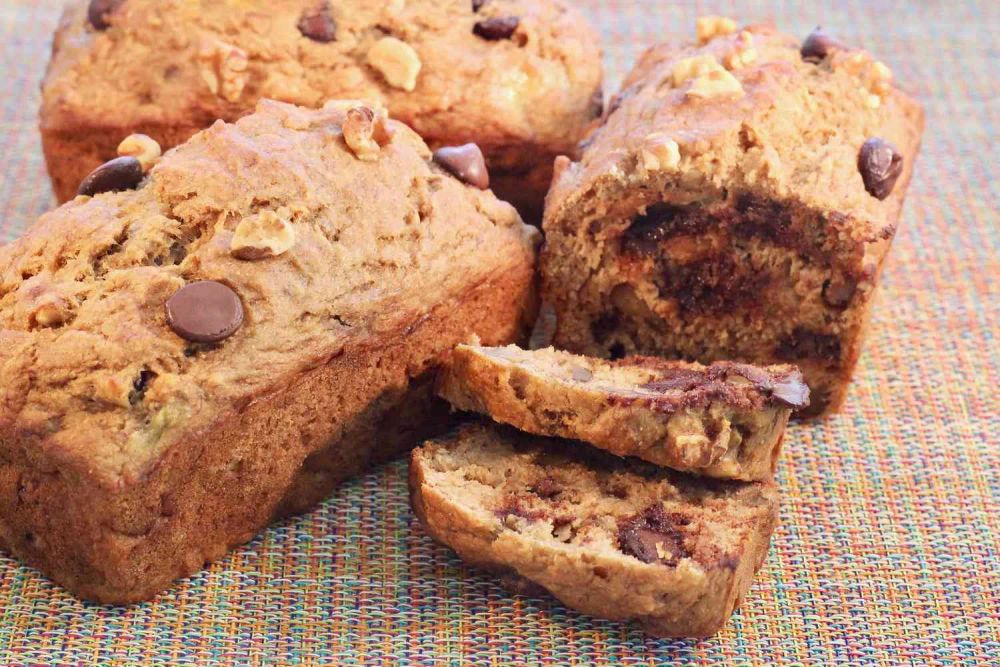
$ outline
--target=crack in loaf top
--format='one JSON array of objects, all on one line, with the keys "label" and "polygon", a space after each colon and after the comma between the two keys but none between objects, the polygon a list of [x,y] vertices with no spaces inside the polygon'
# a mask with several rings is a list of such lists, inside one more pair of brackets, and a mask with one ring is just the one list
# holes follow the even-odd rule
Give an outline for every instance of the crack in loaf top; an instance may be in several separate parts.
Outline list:
[{"label": "crack in loaf top", "polygon": [[[583,203],[601,184],[646,181],[658,173],[672,179],[671,192],[682,204],[703,199],[708,191],[751,191],[765,198],[793,199],[822,211],[834,211],[855,222],[849,232],[869,243],[889,236],[906,188],[898,187],[884,202],[868,193],[858,168],[858,153],[866,140],[877,135],[902,149],[908,170],[912,167],[923,122],[922,110],[912,99],[893,86],[891,71],[864,51],[843,48],[818,63],[800,54],[801,41],[766,26],[750,26],[740,30],[732,26],[727,34],[710,35],[699,45],[663,44],[648,50],[625,80],[620,93],[611,100],[603,123],[585,141],[580,163],[559,162],[548,201],[546,227],[572,229],[578,216],[563,213]],[[630,217],[635,210],[619,212]]]},{"label": "crack in loaf top", "polygon": [[[252,109],[256,99],[267,98],[316,107],[333,98],[367,99],[385,104],[396,118],[413,126],[429,143],[467,135],[486,149],[492,142],[503,144],[518,140],[571,147],[590,118],[585,112],[601,79],[600,47],[596,35],[579,13],[560,0],[490,0],[475,9],[469,0],[334,0],[293,0],[277,3],[260,0],[131,0],[115,3],[105,29],[96,29],[88,17],[87,2],[78,2],[65,13],[54,45],[54,57],[43,91],[42,119],[46,129],[71,131],[91,127],[151,125],[204,127],[217,118],[231,120]],[[510,34],[476,28],[505,20],[517,19]]]},{"label": "crack in loaf top", "polygon": [[[231,407],[253,399],[303,369],[333,357],[347,342],[387,336],[406,318],[415,318],[491,276],[532,262],[536,232],[523,225],[513,208],[486,191],[461,183],[432,162],[427,145],[405,125],[385,120],[388,139],[375,160],[360,160],[347,142],[347,113],[338,103],[316,112],[277,102],[261,102],[257,112],[231,125],[220,121],[163,157],[138,189],[79,198],[41,217],[20,240],[0,248],[0,433],[45,442],[45,451],[87,464],[91,473],[113,479],[143,471],[169,439],[158,436],[179,420],[192,432]],[[235,291],[243,307],[232,303],[225,289],[211,291],[242,321],[223,322],[223,342],[190,342],[176,333],[204,325],[186,311],[169,323],[165,306],[183,285],[213,280]]]}]

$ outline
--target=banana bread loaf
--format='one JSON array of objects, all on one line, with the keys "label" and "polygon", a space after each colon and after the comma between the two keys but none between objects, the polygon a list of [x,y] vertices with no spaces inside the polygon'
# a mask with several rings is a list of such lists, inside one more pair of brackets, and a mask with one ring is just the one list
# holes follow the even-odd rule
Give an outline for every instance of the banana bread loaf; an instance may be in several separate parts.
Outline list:
[{"label": "banana bread loaf", "polygon": [[117,144],[130,133],[145,133],[169,149],[219,118],[230,121],[252,110],[258,99],[267,98],[316,107],[333,98],[361,99],[384,104],[396,118],[411,125],[434,148],[476,141],[486,154],[496,192],[540,217],[542,199],[550,183],[554,156],[571,153],[587,125],[600,113],[601,56],[597,36],[577,11],[561,0],[336,0],[288,0],[278,3],[261,0],[75,0],[64,15],[54,41],[52,60],[42,93],[41,130],[50,174],[60,201],[73,197],[81,180],[95,167],[114,156]]},{"label": "banana bread loaf", "polygon": [[438,393],[458,409],[479,412],[533,434],[578,439],[619,456],[633,456],[678,470],[712,477],[747,480],[766,480],[772,478],[790,412],[808,406],[808,390],[798,369],[790,366],[757,367],[733,362],[715,362],[710,366],[638,356],[610,362],[551,349],[526,351],[516,346],[494,347],[460,344],[438,376]]},{"label": "banana bread loaf", "polygon": [[412,453],[410,479],[412,508],[432,537],[455,550],[465,562],[500,574],[502,582],[517,593],[537,595],[549,592],[571,608],[603,618],[638,621],[646,631],[657,636],[704,637],[717,633],[747,593],[756,570],[763,564],[777,519],[778,493],[774,484],[701,479],[656,468],[633,459],[623,460],[584,445],[526,435],[497,425],[471,424],[448,437],[426,443]]},{"label": "banana bread loaf", "polygon": [[580,162],[559,159],[545,214],[546,242],[542,257],[543,295],[558,313],[554,345],[576,352],[615,358],[637,353],[702,361],[730,359],[762,364],[788,362],[800,366],[812,391],[809,415],[835,409],[841,404],[860,350],[875,287],[897,225],[922,134],[923,118],[919,105],[893,85],[889,69],[863,51],[848,49],[827,34],[817,32],[803,42],[760,25],[737,30],[731,21],[715,18],[700,21],[698,45],[660,45],[646,52],[609,105],[602,124],[587,138]]},{"label": "banana bread loaf", "polygon": [[79,596],[113,604],[144,600],[256,534],[275,514],[307,508],[342,478],[413,443],[442,412],[431,404],[431,372],[459,342],[474,334],[501,344],[522,337],[532,316],[536,230],[524,225],[513,208],[482,189],[461,182],[432,160],[429,149],[412,130],[374,110],[335,102],[317,111],[265,100],[255,113],[229,125],[220,121],[163,157],[145,176],[136,157],[121,157],[102,166],[84,181],[88,192],[38,220],[21,239],[0,249],[0,544]]}]

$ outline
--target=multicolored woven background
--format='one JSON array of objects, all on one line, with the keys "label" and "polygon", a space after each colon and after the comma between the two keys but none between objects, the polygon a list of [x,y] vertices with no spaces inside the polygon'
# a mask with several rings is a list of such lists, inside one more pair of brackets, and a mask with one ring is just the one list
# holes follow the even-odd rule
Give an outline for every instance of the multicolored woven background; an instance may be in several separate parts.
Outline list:
[{"label": "multicolored woven background", "polygon": [[[578,2],[604,33],[610,92],[643,46],[672,34],[692,35],[695,16],[716,12],[746,21],[769,20],[801,36],[819,22],[880,55],[927,107],[927,133],[864,356],[845,412],[823,423],[792,426],[779,479],[785,491],[782,521],[768,559],[743,607],[720,636],[702,642],[653,640],[631,627],[582,617],[551,601],[511,597],[489,578],[467,569],[447,550],[432,543],[417,527],[407,505],[405,464],[398,462],[345,486],[314,513],[275,526],[249,545],[149,604],[123,609],[84,604],[5,556],[0,556],[0,665],[212,665],[523,664],[811,664],[1000,665],[1000,256],[998,126],[1000,122],[1000,4],[994,1],[692,2],[590,0]],[[61,1],[0,0],[0,242],[11,239],[52,204],[35,124],[39,85]]]}]

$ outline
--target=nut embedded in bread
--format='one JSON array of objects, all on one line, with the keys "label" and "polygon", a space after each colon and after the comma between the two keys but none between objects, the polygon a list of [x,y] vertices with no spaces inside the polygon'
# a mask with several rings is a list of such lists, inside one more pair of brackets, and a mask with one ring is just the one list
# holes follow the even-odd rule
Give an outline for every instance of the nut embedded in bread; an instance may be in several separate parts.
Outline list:
[{"label": "nut embedded in bread", "polygon": [[493,347],[461,344],[438,375],[438,393],[458,409],[479,412],[530,433],[581,440],[620,456],[634,456],[670,468],[713,477],[748,480],[771,479],[790,412],[808,406],[808,390],[799,371],[791,366],[756,367],[734,362],[716,362],[708,366],[646,357],[633,357],[611,362],[549,349],[526,351],[515,346]]},{"label": "nut embedded in bread", "polygon": [[654,467],[634,460],[622,460],[586,446],[526,435],[501,426],[470,423],[448,437],[430,441],[413,452],[410,473],[411,503],[426,530],[470,564],[500,573],[503,582],[519,593],[534,594],[544,589],[571,608],[602,618],[637,621],[652,635],[677,637],[706,637],[717,632],[741,602],[764,559],[777,518],[778,494],[774,484],[700,479]]},{"label": "nut embedded in bread", "polygon": [[879,274],[896,230],[923,129],[923,112],[913,99],[893,85],[891,70],[864,51],[848,49],[828,37],[814,36],[806,43],[762,25],[730,30],[729,23],[708,20],[698,29],[703,43],[651,47],[627,77],[600,124],[585,141],[580,161],[559,160],[545,212],[546,243],[541,262],[543,297],[558,313],[554,345],[579,353],[616,358],[641,353],[706,362],[730,359],[760,364],[791,363],[800,367],[813,393],[807,416],[835,410],[841,405],[859,354]]},{"label": "nut embedded in bread", "polygon": [[250,538],[275,515],[309,508],[338,481],[440,429],[447,416],[430,391],[429,378],[458,342],[476,334],[499,344],[521,338],[534,314],[534,268],[538,231],[523,224],[512,206],[458,180],[434,163],[427,145],[405,125],[388,119],[384,143],[362,160],[343,134],[352,104],[333,103],[320,111],[265,100],[256,112],[230,125],[221,121],[164,155],[128,189],[101,187],[41,217],[18,241],[0,248],[0,456],[8,483],[0,484],[0,544],[83,598],[116,603],[144,600]]},{"label": "nut embedded in bread", "polygon": [[43,85],[40,126],[47,163],[59,201],[73,197],[83,177],[114,156],[118,143],[133,133],[144,133],[168,150],[218,119],[232,121],[252,111],[261,98],[317,107],[330,99],[362,99],[388,107],[394,118],[410,124],[434,148],[475,142],[482,148],[492,173],[494,191],[539,220],[555,156],[575,153],[575,146],[602,107],[593,103],[602,79],[599,37],[573,5],[563,0],[493,0],[478,7],[467,0],[386,2],[367,0],[242,0],[238,2],[204,2],[129,0],[103,1],[73,0],[65,11],[55,37],[51,63]]}]

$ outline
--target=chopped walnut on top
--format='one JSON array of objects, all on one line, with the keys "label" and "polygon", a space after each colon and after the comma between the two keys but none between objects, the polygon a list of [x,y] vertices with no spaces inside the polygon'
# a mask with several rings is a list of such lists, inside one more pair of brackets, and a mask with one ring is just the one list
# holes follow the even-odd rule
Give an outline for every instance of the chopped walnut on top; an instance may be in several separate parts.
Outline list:
[{"label": "chopped walnut on top", "polygon": [[374,111],[366,106],[357,106],[348,110],[342,128],[345,141],[356,157],[364,161],[373,161],[377,159],[383,146],[391,141],[391,131],[387,123],[387,113],[384,108]]},{"label": "chopped walnut on top", "polygon": [[389,85],[410,92],[415,89],[417,78],[422,66],[421,60],[415,50],[408,44],[394,37],[387,36],[376,42],[367,53],[367,60],[370,65],[381,73]]},{"label": "chopped walnut on top", "polygon": [[716,37],[732,33],[736,31],[737,25],[734,20],[729,18],[720,16],[708,15],[696,19],[696,35],[698,42],[704,44]]},{"label": "chopped walnut on top", "polygon": [[250,62],[247,53],[242,49],[218,40],[213,40],[203,44],[198,56],[201,65],[200,72],[203,79],[208,85],[213,94],[217,95],[230,102],[235,102],[240,99],[249,77],[248,67]]}]

